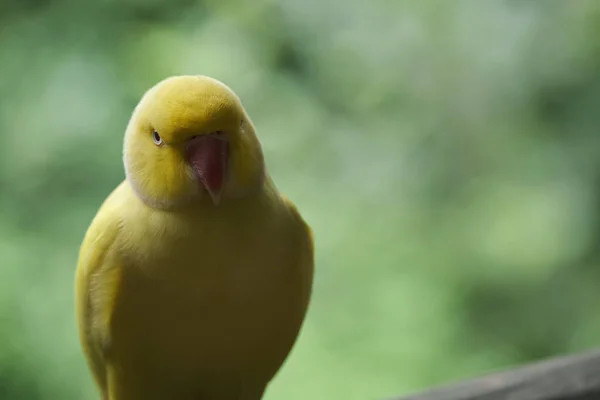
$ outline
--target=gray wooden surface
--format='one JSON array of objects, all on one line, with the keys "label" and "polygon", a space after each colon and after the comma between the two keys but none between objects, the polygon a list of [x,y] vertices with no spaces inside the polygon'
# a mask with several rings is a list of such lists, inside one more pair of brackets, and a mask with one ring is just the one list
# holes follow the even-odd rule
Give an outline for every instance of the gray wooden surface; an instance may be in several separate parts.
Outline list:
[{"label": "gray wooden surface", "polygon": [[476,378],[449,384],[419,393],[402,397],[398,397],[388,400],[600,400],[600,348],[585,353],[555,358]]}]

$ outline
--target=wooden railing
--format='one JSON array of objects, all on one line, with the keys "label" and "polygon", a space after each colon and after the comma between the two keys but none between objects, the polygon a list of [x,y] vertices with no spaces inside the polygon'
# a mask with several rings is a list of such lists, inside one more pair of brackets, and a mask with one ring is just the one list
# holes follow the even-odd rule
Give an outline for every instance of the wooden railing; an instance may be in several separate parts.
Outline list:
[{"label": "wooden railing", "polygon": [[403,397],[398,397],[390,400],[600,400],[600,348],[585,353],[555,358],[512,369],[446,385],[419,393]]}]

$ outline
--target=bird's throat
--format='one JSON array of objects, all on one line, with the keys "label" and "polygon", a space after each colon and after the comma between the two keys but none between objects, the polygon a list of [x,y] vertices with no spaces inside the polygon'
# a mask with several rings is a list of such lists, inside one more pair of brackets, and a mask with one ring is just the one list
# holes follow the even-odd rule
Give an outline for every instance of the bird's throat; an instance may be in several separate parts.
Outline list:
[{"label": "bird's throat", "polygon": [[190,140],[187,145],[186,154],[188,161],[200,183],[208,193],[215,204],[219,203],[222,190],[225,178],[227,164],[228,150],[228,142],[224,138],[212,135],[201,135]]}]

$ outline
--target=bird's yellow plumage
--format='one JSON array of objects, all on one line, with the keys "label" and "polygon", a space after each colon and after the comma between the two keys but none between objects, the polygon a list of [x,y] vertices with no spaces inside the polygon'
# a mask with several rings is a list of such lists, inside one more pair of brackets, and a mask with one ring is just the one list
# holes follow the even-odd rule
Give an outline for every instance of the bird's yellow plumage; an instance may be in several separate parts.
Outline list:
[{"label": "bird's yellow plumage", "polygon": [[294,344],[307,310],[313,280],[313,245],[310,230],[292,203],[279,193],[265,170],[262,152],[252,124],[236,95],[224,84],[205,76],[177,76],[160,82],[146,93],[134,111],[125,134],[124,159],[126,178],[103,203],[88,230],[81,246],[75,281],[77,319],[83,348],[88,364],[105,400],[150,400],[154,399],[193,400],[260,400],[268,383],[280,367]]}]

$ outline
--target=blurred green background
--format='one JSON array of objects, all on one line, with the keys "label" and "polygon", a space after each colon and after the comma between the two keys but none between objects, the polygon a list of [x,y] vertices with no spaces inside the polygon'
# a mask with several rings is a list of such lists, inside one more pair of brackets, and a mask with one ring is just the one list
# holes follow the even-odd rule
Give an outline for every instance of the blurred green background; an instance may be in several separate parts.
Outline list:
[{"label": "blurred green background", "polygon": [[72,280],[80,241],[100,202],[124,178],[121,159],[122,134],[133,107],[147,88],[171,74],[206,74],[224,81],[239,94],[257,127],[272,176],[314,228],[317,246],[317,272],[313,302],[299,342],[267,393],[266,399],[377,399],[600,344],[600,2],[596,0],[384,0],[374,1],[310,0],[254,1],[136,0],[0,0],[0,400],[97,399],[79,347],[74,321]]}]

